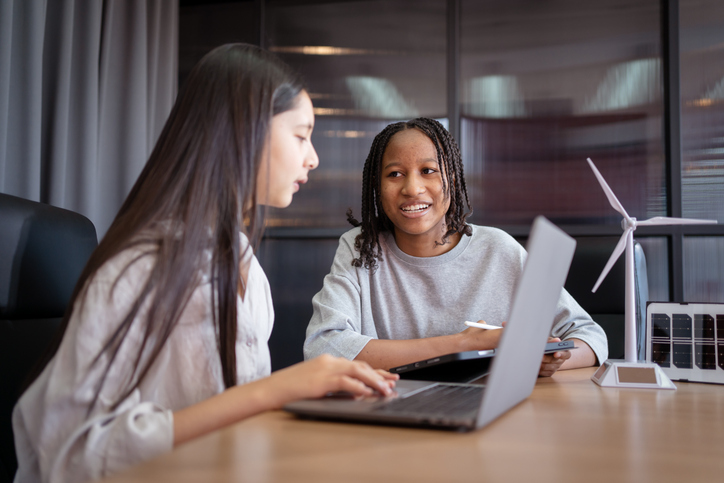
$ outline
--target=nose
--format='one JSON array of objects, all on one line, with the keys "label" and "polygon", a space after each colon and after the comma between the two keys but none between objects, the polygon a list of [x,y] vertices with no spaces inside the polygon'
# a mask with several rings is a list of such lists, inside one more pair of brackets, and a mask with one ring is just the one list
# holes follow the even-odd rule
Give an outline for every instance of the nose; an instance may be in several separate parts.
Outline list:
[{"label": "nose", "polygon": [[313,170],[317,168],[319,164],[319,158],[316,151],[314,147],[310,141],[310,149],[305,159],[305,166],[307,166],[309,170]]},{"label": "nose", "polygon": [[416,173],[413,172],[408,174],[405,178],[402,188],[402,194],[406,196],[415,196],[424,192],[425,188],[424,183],[421,177]]}]

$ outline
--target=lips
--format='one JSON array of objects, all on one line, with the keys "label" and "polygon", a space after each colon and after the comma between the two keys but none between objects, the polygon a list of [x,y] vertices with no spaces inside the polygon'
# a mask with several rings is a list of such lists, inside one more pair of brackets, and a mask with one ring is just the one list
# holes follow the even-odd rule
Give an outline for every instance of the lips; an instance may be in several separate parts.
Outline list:
[{"label": "lips", "polygon": [[416,203],[418,204],[409,205],[401,207],[401,210],[406,213],[418,213],[424,211],[430,207],[432,205],[425,203]]},{"label": "lips", "polygon": [[296,180],[293,183],[294,192],[298,192],[300,188],[301,185],[306,183],[308,180],[307,178],[304,178]]},{"label": "lips", "polygon": [[432,207],[432,203],[424,202],[409,202],[405,203],[399,207],[399,209],[403,216],[407,218],[417,218],[425,215],[429,212]]}]

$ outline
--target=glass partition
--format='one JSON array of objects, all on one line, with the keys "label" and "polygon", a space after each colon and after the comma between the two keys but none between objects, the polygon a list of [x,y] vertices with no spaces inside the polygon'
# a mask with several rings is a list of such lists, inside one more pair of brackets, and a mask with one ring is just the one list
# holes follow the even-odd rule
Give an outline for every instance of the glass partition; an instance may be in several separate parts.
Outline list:
[{"label": "glass partition", "polygon": [[618,223],[619,215],[612,210],[585,160],[591,157],[629,213],[640,218],[665,214],[665,166],[662,145],[662,86],[659,0],[604,0],[593,2],[558,0],[543,2],[483,2],[463,0],[461,22],[461,146],[475,213],[473,221],[485,224],[529,224],[538,213],[560,223]]},{"label": "glass partition", "polygon": [[270,226],[347,227],[345,212],[351,207],[358,218],[361,194],[362,169],[374,136],[388,123],[420,116],[446,118],[446,2],[442,0],[398,0],[394,1],[357,1],[309,3],[267,2],[266,46],[303,74],[315,107],[316,125],[312,139],[320,158],[320,167],[310,174],[310,184],[302,188],[291,207],[284,210],[270,210]]},{"label": "glass partition", "polygon": [[684,239],[684,300],[688,302],[711,302],[724,303],[724,280],[722,276],[724,272],[724,237],[687,236]]},{"label": "glass partition", "polygon": [[[685,217],[716,219],[720,224],[724,222],[724,3],[717,0],[681,0],[680,5],[681,93],[682,171],[682,212]],[[724,237],[695,237],[689,236],[684,238],[684,293],[686,302],[724,302]]]},{"label": "glass partition", "polygon": [[255,32],[254,2],[236,2],[214,3],[195,1],[181,0],[179,12],[179,86],[181,86],[186,77],[195,64],[207,53],[214,48],[222,44],[235,42],[256,43]]},{"label": "glass partition", "polygon": [[682,177],[683,215],[688,217],[717,219],[720,223],[724,222],[724,3],[719,0],[681,0],[680,5],[681,31],[681,80]]},{"label": "glass partition", "polygon": [[636,241],[642,246],[646,259],[649,296],[649,301],[670,301],[669,273],[669,252],[668,241],[666,237],[635,237]]}]

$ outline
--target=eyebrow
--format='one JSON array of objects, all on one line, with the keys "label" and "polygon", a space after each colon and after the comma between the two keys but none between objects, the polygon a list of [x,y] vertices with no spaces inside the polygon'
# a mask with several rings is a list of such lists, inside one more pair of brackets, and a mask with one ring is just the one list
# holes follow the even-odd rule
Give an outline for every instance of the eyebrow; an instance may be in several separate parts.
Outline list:
[{"label": "eyebrow", "polygon": [[[403,164],[399,161],[392,161],[382,166],[382,170],[384,170],[390,167],[397,166]],[[437,160],[433,158],[424,158],[420,160],[419,164],[426,164],[424,163],[432,162],[439,166],[439,164]]]}]

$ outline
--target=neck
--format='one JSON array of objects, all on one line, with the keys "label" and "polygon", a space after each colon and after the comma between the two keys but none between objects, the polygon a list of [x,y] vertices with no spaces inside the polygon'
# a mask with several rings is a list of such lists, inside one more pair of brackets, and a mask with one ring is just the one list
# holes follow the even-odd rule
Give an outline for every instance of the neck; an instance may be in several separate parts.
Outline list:
[{"label": "neck", "polygon": [[418,257],[432,257],[441,255],[453,249],[459,242],[462,235],[459,233],[455,233],[448,237],[445,243],[441,245],[442,239],[442,235],[437,236],[427,235],[411,235],[395,230],[394,232],[395,241],[399,249],[408,255]]}]

